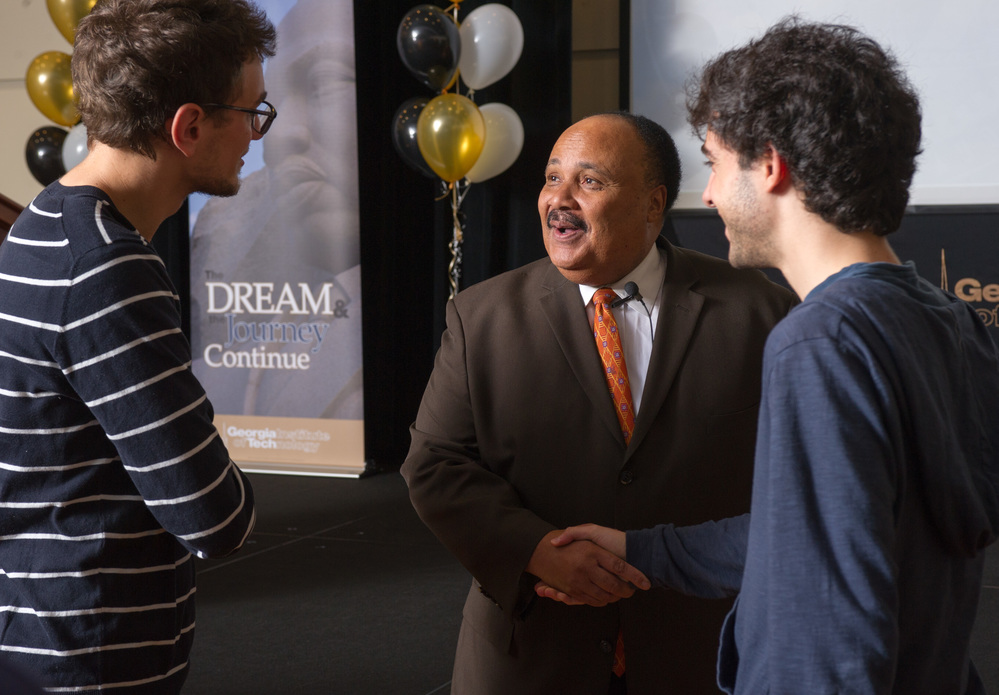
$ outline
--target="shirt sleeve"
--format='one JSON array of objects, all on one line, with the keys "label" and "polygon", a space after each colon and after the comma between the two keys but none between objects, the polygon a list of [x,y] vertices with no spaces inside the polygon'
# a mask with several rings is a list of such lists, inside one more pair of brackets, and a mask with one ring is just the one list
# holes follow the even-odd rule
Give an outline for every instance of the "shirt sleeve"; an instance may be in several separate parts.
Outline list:
[{"label": "shirt sleeve", "polygon": [[123,466],[155,520],[191,551],[202,557],[223,556],[240,547],[252,529],[254,518],[252,491],[247,479],[231,460],[213,423],[213,410],[202,387],[192,373],[190,347],[180,328],[179,300],[158,256],[138,241],[118,241],[84,255],[78,261],[63,309],[63,329],[54,350],[69,382],[117,452]]},{"label": "shirt sleeve", "polygon": [[765,652],[771,692],[848,692],[860,695],[891,692],[898,645],[894,512],[896,466],[890,432],[899,430],[890,423],[900,409],[892,403],[891,390],[875,357],[841,328],[832,335],[795,341],[774,356],[764,374],[764,414],[759,435],[766,447],[758,450],[748,556],[741,603],[745,610],[748,590],[766,597],[761,610],[748,615],[742,610],[739,619],[761,617],[767,624],[743,626],[743,635],[757,634],[768,642]]},{"label": "shirt sleeve", "polygon": [[746,544],[750,514],[686,527],[677,527],[671,524],[660,525],[650,529],[626,532],[626,560],[644,573],[655,586],[669,588],[684,594],[704,598],[722,598],[731,596],[739,592],[746,555]]}]

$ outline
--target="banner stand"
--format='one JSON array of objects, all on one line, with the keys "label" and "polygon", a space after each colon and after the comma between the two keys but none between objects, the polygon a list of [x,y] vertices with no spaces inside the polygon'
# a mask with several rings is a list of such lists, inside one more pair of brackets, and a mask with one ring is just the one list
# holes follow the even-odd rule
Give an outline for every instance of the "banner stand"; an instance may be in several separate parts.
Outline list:
[{"label": "banner stand", "polygon": [[333,466],[310,466],[303,464],[271,464],[256,462],[252,463],[235,461],[241,470],[245,473],[253,473],[283,475],[348,478],[357,479],[365,476],[365,470],[363,466],[359,469],[355,468],[340,468]]},{"label": "banner stand", "polygon": [[277,26],[278,52],[263,63],[268,99],[280,115],[265,137],[253,140],[244,158],[239,194],[229,197],[192,196],[190,203],[190,286],[192,369],[213,404],[215,423],[233,459],[246,471],[358,478],[365,474],[362,312],[354,23],[352,0],[255,0]]},{"label": "banner stand", "polygon": [[218,415],[215,423],[232,458],[246,472],[345,477],[360,477],[366,470],[364,451],[364,420],[343,420],[232,415]]}]

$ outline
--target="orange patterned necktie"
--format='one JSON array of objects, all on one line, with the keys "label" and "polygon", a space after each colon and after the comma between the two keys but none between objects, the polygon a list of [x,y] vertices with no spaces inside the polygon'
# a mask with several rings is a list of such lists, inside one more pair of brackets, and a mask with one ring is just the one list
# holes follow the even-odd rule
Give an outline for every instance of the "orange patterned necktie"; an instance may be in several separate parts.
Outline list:
[{"label": "orange patterned necktie", "polygon": [[[595,292],[592,300],[595,308],[594,321],[594,335],[597,348],[603,364],[609,390],[626,445],[630,443],[634,427],[634,416],[631,391],[619,331],[609,304],[619,297],[612,289],[602,288]],[[620,678],[625,673],[625,661],[623,635],[619,629],[614,658],[613,673]]]},{"label": "orange patterned necktie", "polygon": [[619,331],[609,304],[619,297],[612,289],[603,288],[596,291],[592,297],[595,309],[594,320],[594,334],[596,345],[602,361],[609,390],[626,445],[630,443],[635,421],[632,403],[632,396]]}]

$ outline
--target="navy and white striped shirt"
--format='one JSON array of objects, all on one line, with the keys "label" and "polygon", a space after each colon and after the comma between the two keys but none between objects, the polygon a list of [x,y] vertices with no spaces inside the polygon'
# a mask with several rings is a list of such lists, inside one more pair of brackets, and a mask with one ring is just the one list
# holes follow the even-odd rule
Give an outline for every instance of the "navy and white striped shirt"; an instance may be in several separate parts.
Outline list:
[{"label": "navy and white striped shirt", "polygon": [[223,556],[241,547],[255,521],[250,483],[232,462],[213,424],[213,408],[191,370],[190,346],[181,331],[179,299],[160,258],[119,212],[105,193],[95,187],[65,187],[55,182],[39,195],[21,215],[0,247],[0,652],[39,678],[51,692],[81,692],[178,693],[185,677],[194,628],[194,553],[201,557]]}]

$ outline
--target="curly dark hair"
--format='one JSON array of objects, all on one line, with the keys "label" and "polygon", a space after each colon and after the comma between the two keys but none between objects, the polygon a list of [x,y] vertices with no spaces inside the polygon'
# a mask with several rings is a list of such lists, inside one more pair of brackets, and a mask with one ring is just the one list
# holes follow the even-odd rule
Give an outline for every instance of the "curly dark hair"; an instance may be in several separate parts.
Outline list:
[{"label": "curly dark hair", "polygon": [[616,117],[627,121],[635,130],[645,150],[646,179],[650,186],[664,185],[668,191],[664,209],[664,214],[671,209],[678,195],[682,174],[680,157],[674,141],[667,131],[659,124],[644,116],[625,111],[611,111],[595,115]]},{"label": "curly dark hair", "polygon": [[[99,0],[91,12],[79,22],[72,57],[73,82],[79,110],[89,138],[116,148],[130,150],[155,159],[154,140],[166,138],[165,122],[185,103],[226,103],[237,96],[243,63],[255,57],[261,59],[275,55],[276,31],[262,10],[246,0]],[[217,110],[211,117],[221,119],[229,116]]]},{"label": "curly dark hair", "polygon": [[741,167],[748,167],[772,146],[787,164],[793,185],[803,194],[806,208],[845,233],[868,231],[882,236],[897,230],[906,206],[920,148],[921,115],[918,97],[892,54],[850,26],[806,23],[791,15],[767,31],[760,39],[722,54],[705,67],[698,82],[689,84],[687,97],[688,119],[696,134],[703,139],[708,129],[739,156]]}]

